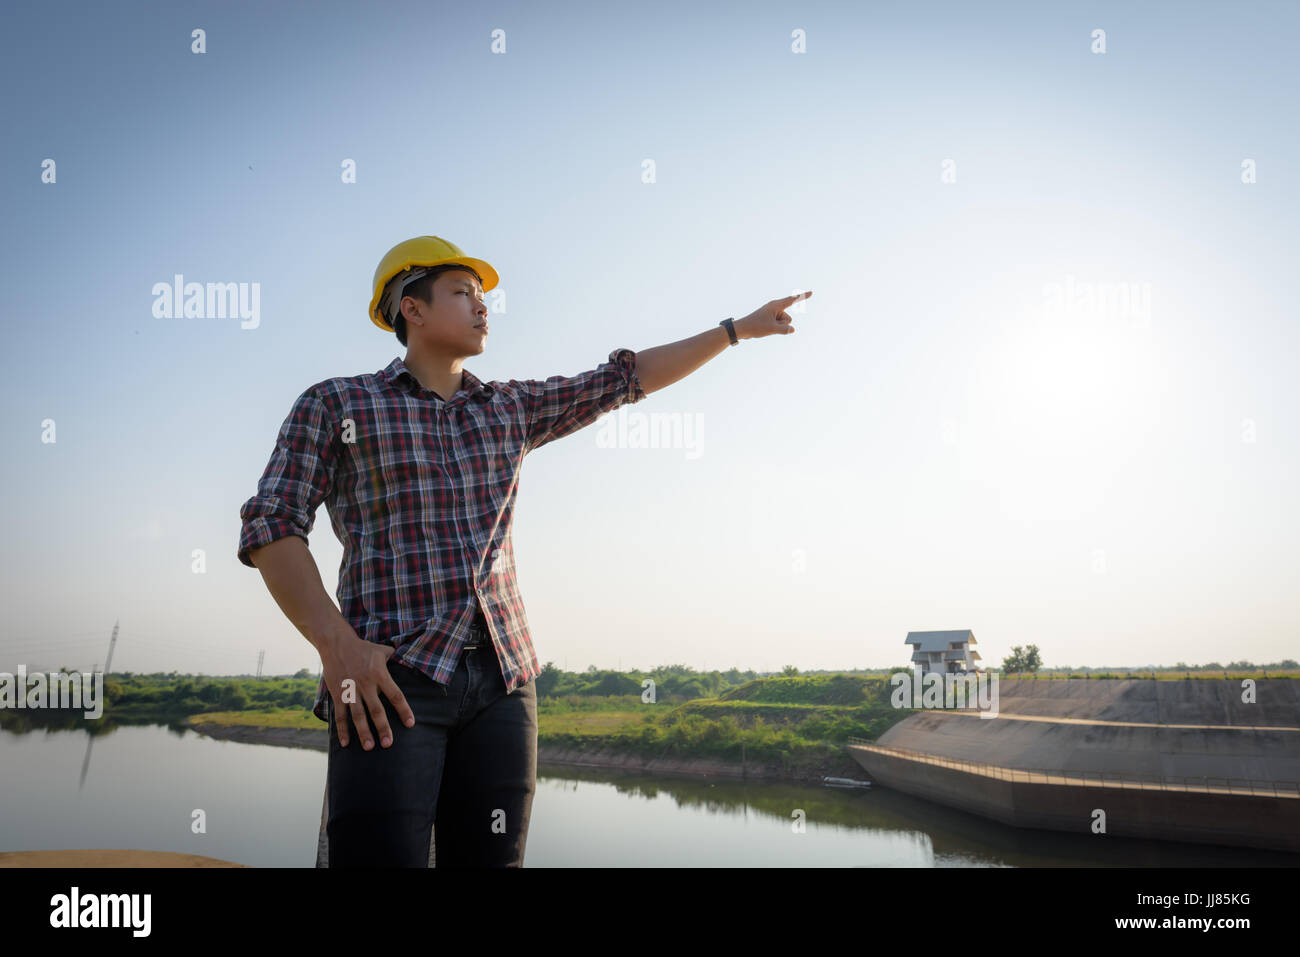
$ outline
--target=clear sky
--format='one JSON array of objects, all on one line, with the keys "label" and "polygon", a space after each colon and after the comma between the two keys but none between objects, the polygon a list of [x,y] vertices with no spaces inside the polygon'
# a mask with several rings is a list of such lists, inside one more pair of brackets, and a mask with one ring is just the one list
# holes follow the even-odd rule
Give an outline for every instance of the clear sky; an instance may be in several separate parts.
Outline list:
[{"label": "clear sky", "polygon": [[[1013,645],[1038,644],[1049,667],[1300,658],[1296,264],[1300,7],[1293,3],[888,4],[322,3],[6,4],[0,16],[4,249],[3,494],[8,516],[0,670],[101,666],[114,620],[122,621],[114,670],[236,672],[317,669],[317,654],[281,614],[256,571],[236,562],[240,506],[253,492],[292,399],[321,378],[378,371],[405,349],[366,318],[373,268],[390,245],[416,234],[440,234],[499,269],[502,284],[486,353],[465,363],[480,379],[537,378],[594,368],[616,347],[642,349],[691,336],[794,290],[813,289],[790,335],[743,342],[627,413],[679,413],[700,426],[693,448],[601,447],[598,424],[530,454],[523,470],[514,533],[518,572],[539,658],[573,669],[686,663],[698,668],[881,668],[905,661],[908,630],[973,629],[985,663],[997,664]],[[185,281],[258,284],[259,319],[155,317],[153,286]],[[332,594],[342,552],[322,507],[310,545]],[[191,53],[193,29],[205,30],[206,53]]]}]

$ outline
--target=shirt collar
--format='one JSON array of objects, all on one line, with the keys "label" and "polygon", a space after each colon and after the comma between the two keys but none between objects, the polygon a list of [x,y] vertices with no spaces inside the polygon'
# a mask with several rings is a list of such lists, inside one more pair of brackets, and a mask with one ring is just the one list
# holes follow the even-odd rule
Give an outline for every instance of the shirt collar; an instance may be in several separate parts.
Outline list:
[{"label": "shirt collar", "polygon": [[[380,374],[391,383],[398,384],[404,381],[414,388],[423,388],[419,381],[405,364],[401,357],[396,357]],[[469,370],[462,366],[462,391],[468,392],[469,396],[485,398],[491,395],[494,389],[490,384],[484,383],[480,380]]]}]

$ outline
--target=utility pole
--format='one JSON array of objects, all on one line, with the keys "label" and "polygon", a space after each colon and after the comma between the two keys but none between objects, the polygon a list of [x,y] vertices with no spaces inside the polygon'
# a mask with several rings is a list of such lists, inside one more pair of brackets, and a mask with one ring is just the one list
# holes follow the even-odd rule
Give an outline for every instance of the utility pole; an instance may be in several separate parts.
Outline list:
[{"label": "utility pole", "polygon": [[265,652],[266,651],[262,650],[259,653],[256,673],[256,677],[259,679],[262,677],[263,663]]},{"label": "utility pole", "polygon": [[[94,739],[94,735],[87,735],[87,750],[83,760],[80,776],[79,787],[83,787],[87,775]],[[104,669],[106,675],[110,672],[111,660],[119,632],[120,619],[114,625],[111,635],[109,648]],[[98,672],[97,662],[91,674]]]},{"label": "utility pole", "polygon": [[108,674],[110,671],[111,660],[118,636],[120,620],[115,622],[113,630],[111,634],[110,644],[103,673]]}]

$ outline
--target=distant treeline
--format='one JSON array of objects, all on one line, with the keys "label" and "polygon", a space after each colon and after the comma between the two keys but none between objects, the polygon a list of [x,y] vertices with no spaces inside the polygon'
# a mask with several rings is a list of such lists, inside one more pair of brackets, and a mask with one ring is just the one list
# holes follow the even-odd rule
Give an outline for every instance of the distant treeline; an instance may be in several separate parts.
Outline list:
[{"label": "distant treeline", "polygon": [[[176,719],[205,712],[297,708],[309,709],[314,701],[318,676],[305,667],[292,676],[208,676],[158,672],[152,673],[113,672],[104,678],[104,712],[118,718]],[[643,671],[602,670],[592,666],[583,672],[568,672],[547,661],[537,681],[538,699],[552,699],[559,705],[579,699],[646,695],[652,681],[656,701],[672,704],[729,697],[729,692],[769,675],[751,670],[699,671],[680,663]],[[859,679],[912,670],[907,664],[893,668],[801,673],[804,679],[817,678],[811,685],[806,680],[787,686],[791,702],[809,703],[809,693],[821,704],[861,704],[863,690]],[[1045,676],[1127,677],[1131,675],[1234,672],[1279,672],[1300,670],[1298,662],[1289,659],[1260,666],[1247,661],[1166,667],[1122,668],[1041,668],[1038,673]],[[763,695],[776,694],[784,686],[780,681],[763,684]],[[801,677],[799,669],[788,666],[775,677]],[[832,694],[839,688],[845,700],[820,700],[820,693]],[[859,680],[849,685],[834,683],[845,675]]]},{"label": "distant treeline", "polygon": [[[152,673],[113,672],[105,676],[103,709],[117,718],[179,718],[204,712],[255,710],[271,708],[311,708],[315,698],[318,675],[305,668],[290,676],[208,676],[158,672]],[[699,672],[684,665],[668,665],[649,671],[622,672],[591,667],[584,672],[566,672],[548,661],[537,681],[539,697],[567,698],[575,696],[601,697],[644,693],[646,679],[653,680],[656,699],[672,703],[717,696],[758,677],[758,672],[738,670]],[[65,666],[57,670],[68,672],[77,670]]]}]

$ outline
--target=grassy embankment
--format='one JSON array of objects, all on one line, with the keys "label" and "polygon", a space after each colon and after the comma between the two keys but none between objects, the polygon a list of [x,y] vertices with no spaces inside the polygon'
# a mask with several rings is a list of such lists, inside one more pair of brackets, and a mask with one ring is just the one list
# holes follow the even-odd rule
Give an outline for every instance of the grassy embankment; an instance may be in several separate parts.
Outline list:
[{"label": "grassy embankment", "polygon": [[[791,668],[787,675],[759,678],[752,671],[698,672],[678,664],[650,672],[564,672],[548,664],[539,680],[539,744],[568,749],[600,749],[658,757],[699,757],[801,769],[824,768],[826,773],[855,776],[842,748],[848,736],[873,739],[912,712],[890,706],[888,676],[894,671],[800,675]],[[38,727],[86,727],[94,733],[106,733],[119,723],[161,722],[180,726],[199,722],[256,727],[324,730],[325,725],[310,712],[317,681],[306,669],[291,677],[208,677],[167,674],[112,674],[105,681],[104,719],[85,723],[77,712],[0,710],[0,726],[20,731]],[[1250,677],[1298,677],[1295,669],[1260,668],[1234,662],[1225,668],[1087,671],[1080,669],[1045,669],[1026,678],[1197,680]],[[655,680],[658,703],[643,703],[639,694],[646,678]]]},{"label": "grassy embankment", "polygon": [[[860,777],[860,768],[843,752],[848,736],[874,740],[913,711],[893,708],[889,701],[890,687],[887,675],[836,674],[759,678],[728,689],[713,697],[646,704],[635,694],[615,695],[567,694],[539,698],[539,746],[587,751],[602,750],[648,757],[707,758],[755,766],[770,766],[806,776],[813,773]],[[320,728],[324,726],[309,712],[297,707],[200,714],[190,720],[269,727]],[[1200,674],[1157,670],[1154,677],[1160,680],[1222,679],[1222,674]],[[1149,678],[1153,675],[1114,671],[1086,676],[1090,680]],[[1061,672],[1022,676],[1039,680],[1084,679],[1083,672]],[[1296,673],[1279,674],[1269,671],[1269,677],[1297,677]]]},{"label": "grassy embankment", "polygon": [[[848,737],[875,738],[911,712],[892,708],[885,678],[850,675],[760,678],[723,692],[720,696],[677,703],[643,703],[639,695],[586,696],[573,694],[539,700],[539,745],[581,750],[606,749],[652,757],[702,757],[758,765],[778,765],[787,770],[822,768],[828,772],[852,773],[856,765],[845,759],[843,747]],[[195,714],[190,721],[270,727],[323,728],[322,723],[310,713],[294,707]]]}]

